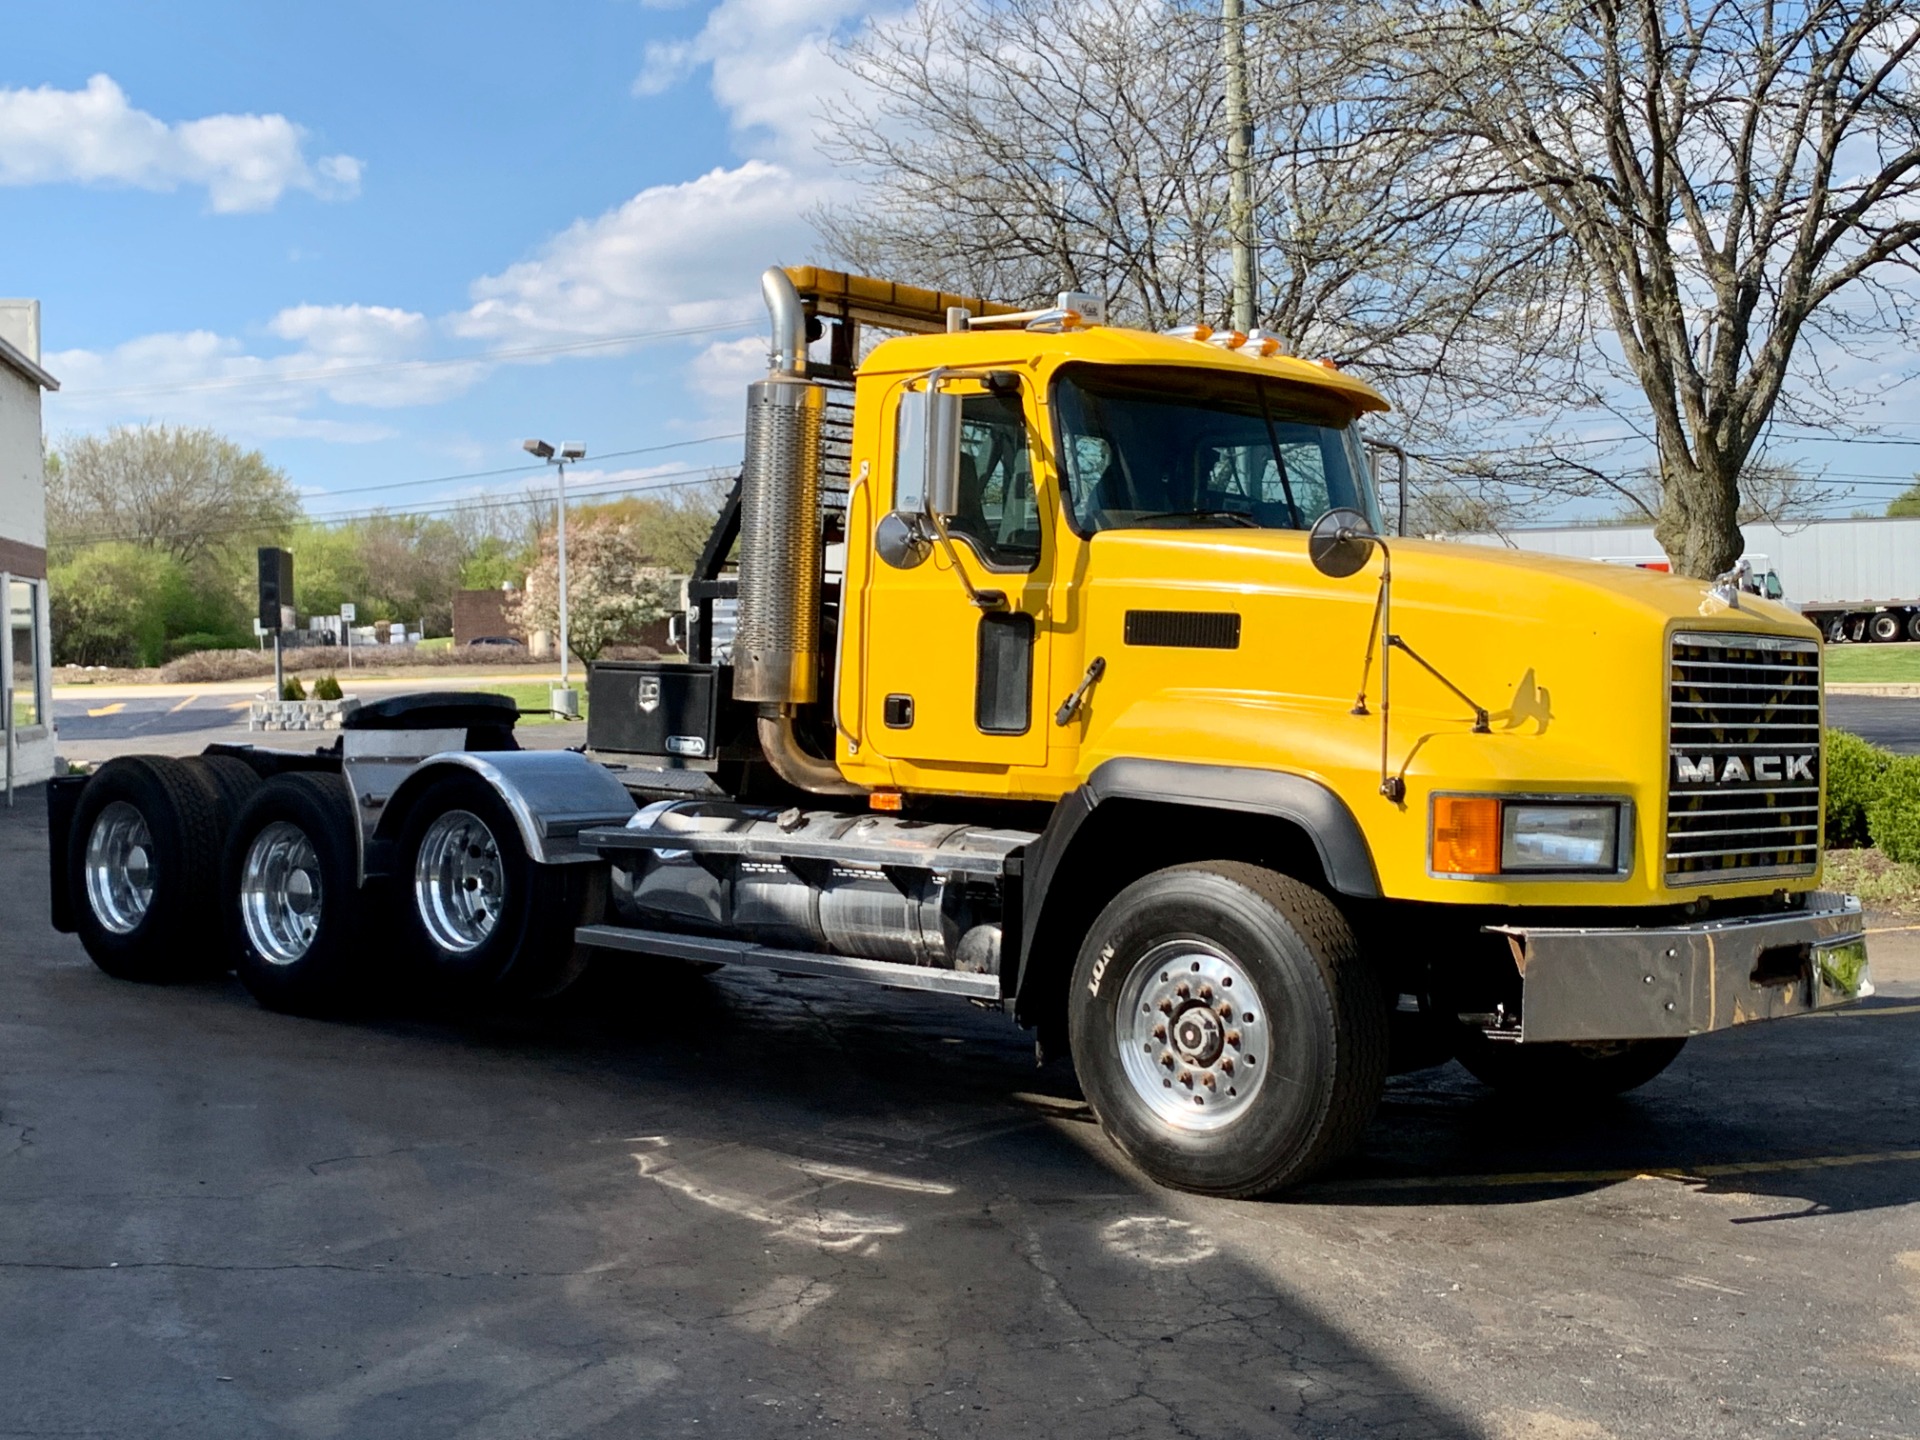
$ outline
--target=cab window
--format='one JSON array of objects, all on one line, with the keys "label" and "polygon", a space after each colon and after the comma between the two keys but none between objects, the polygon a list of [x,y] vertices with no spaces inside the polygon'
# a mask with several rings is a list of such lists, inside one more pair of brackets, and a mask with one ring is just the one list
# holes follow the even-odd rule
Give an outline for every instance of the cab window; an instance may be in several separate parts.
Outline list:
[{"label": "cab window", "polygon": [[946,522],[951,535],[965,538],[989,565],[999,569],[1032,570],[1040,558],[1040,519],[1035,497],[1025,415],[1018,395],[977,394],[963,397],[958,512]]}]

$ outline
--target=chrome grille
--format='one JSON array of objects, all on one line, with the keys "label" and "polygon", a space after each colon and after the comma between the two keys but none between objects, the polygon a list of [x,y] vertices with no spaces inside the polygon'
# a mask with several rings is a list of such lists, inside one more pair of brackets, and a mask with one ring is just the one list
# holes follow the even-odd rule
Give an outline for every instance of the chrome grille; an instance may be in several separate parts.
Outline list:
[{"label": "chrome grille", "polygon": [[1685,633],[1674,636],[1670,668],[1668,802],[1665,867],[1669,883],[1698,883],[1720,878],[1808,874],[1817,866],[1820,842],[1821,708],[1820,650],[1816,641],[1734,634]]}]

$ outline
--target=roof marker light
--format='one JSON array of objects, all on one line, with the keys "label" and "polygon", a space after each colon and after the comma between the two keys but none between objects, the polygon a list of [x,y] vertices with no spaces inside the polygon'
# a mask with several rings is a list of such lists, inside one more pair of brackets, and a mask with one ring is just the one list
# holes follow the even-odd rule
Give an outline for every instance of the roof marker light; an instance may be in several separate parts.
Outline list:
[{"label": "roof marker light", "polygon": [[1271,356],[1279,352],[1281,348],[1279,340],[1257,328],[1248,335],[1248,346],[1261,357]]},{"label": "roof marker light", "polygon": [[1214,333],[1210,339],[1210,343],[1231,350],[1237,350],[1246,343],[1249,337],[1246,333],[1235,330]]},{"label": "roof marker light", "polygon": [[1162,334],[1170,338],[1184,339],[1204,343],[1214,334],[1213,328],[1204,324],[1195,324],[1163,330]]}]

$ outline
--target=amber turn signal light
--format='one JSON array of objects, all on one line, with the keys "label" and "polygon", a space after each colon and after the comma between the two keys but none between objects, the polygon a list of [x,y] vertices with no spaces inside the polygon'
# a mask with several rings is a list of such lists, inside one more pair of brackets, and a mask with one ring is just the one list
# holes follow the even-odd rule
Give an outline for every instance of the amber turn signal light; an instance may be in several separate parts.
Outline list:
[{"label": "amber turn signal light", "polygon": [[1482,796],[1438,796],[1433,803],[1431,841],[1432,869],[1440,874],[1494,875],[1500,873],[1501,845],[1501,808],[1499,799]]}]

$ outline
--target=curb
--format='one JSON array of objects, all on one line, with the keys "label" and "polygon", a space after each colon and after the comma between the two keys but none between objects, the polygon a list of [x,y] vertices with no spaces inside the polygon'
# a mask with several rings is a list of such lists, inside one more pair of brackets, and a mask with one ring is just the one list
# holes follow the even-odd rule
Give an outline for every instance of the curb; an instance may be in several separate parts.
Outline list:
[{"label": "curb", "polygon": [[1830,682],[1824,687],[1828,694],[1871,696],[1894,698],[1920,698],[1920,682],[1894,682],[1880,683],[1848,682],[1842,683]]}]

